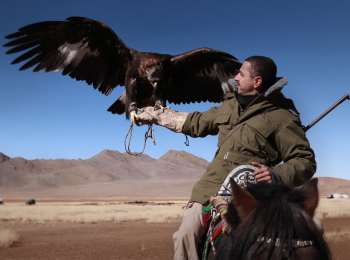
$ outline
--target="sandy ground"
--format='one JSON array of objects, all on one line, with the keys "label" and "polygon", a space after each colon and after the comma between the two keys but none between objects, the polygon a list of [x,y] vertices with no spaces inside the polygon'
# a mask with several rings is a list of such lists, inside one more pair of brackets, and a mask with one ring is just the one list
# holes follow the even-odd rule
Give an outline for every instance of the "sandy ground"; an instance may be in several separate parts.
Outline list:
[{"label": "sandy ground", "polygon": [[[142,221],[115,223],[109,222],[105,222],[93,224],[83,224],[69,223],[39,224],[15,222],[10,223],[0,222],[0,228],[9,228],[16,231],[20,236],[19,242],[9,248],[0,248],[0,260],[24,260],[77,259],[173,259],[173,252],[172,235],[177,229],[182,219],[177,219],[170,223],[158,224],[152,224]],[[330,242],[330,246],[334,260],[346,260],[350,258],[348,252],[350,239],[334,243]],[[332,230],[340,230],[350,226],[350,218],[345,218],[341,219],[327,219],[323,222],[325,231]]]}]

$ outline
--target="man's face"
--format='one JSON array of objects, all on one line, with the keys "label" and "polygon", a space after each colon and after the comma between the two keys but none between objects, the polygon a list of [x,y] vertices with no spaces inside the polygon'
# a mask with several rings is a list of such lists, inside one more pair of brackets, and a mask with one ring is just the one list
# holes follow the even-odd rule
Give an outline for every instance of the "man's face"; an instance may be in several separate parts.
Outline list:
[{"label": "man's face", "polygon": [[258,93],[255,86],[256,82],[256,78],[252,78],[248,69],[250,68],[250,62],[246,61],[242,64],[238,74],[236,75],[234,79],[238,82],[238,93],[242,95],[253,95]]}]

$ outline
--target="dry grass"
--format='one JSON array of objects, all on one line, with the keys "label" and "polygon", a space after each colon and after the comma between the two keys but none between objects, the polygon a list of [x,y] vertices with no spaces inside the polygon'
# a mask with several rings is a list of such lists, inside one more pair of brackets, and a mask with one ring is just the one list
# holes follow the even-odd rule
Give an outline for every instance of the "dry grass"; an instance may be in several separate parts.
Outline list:
[{"label": "dry grass", "polygon": [[320,201],[317,209],[316,210],[316,216],[322,220],[322,219],[329,218],[339,218],[350,217],[350,199],[338,198],[340,199],[320,199]]},{"label": "dry grass", "polygon": [[324,236],[327,241],[330,242],[338,242],[343,241],[350,240],[350,230],[349,228],[345,228],[347,229],[337,230],[325,232]]},{"label": "dry grass", "polygon": [[186,204],[185,202],[177,202],[176,204],[170,205],[137,205],[121,204],[113,205],[109,203],[80,204],[74,203],[38,203],[34,206],[29,206],[12,203],[2,206],[0,213],[0,221],[16,221],[42,223],[49,222],[49,223],[58,222],[94,223],[106,221],[112,221],[117,222],[137,220],[145,220],[149,223],[164,223],[176,218],[181,217],[183,214],[182,206]]},{"label": "dry grass", "polygon": [[[1,206],[0,217],[0,221],[16,221],[42,223],[66,222],[87,223],[94,223],[106,221],[112,221],[117,222],[137,220],[145,220],[149,223],[163,223],[168,222],[172,219],[178,218],[182,216],[184,211],[181,206],[187,205],[185,201],[178,201],[171,205],[134,205],[130,204],[94,203],[59,203],[55,202],[49,203],[38,203],[32,207],[17,203],[9,203]],[[337,218],[350,217],[350,199],[321,199],[315,215],[321,219],[328,218]]]},{"label": "dry grass", "polygon": [[[316,211],[316,216],[323,220],[327,218],[341,218],[350,217],[350,199],[338,198],[340,199],[320,199],[319,205]],[[350,228],[345,228],[340,230],[326,231],[324,234],[326,241],[331,243],[335,243],[343,241],[350,241]]]},{"label": "dry grass", "polygon": [[18,241],[19,237],[15,232],[9,229],[0,229],[0,247],[10,247],[13,243]]}]

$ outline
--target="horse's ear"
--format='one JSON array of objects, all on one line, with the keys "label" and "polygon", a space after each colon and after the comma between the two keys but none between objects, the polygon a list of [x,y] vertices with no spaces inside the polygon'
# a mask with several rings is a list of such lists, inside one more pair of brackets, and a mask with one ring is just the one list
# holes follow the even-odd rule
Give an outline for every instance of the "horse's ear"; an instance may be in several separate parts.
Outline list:
[{"label": "horse's ear", "polygon": [[236,208],[240,218],[245,219],[258,205],[259,204],[257,200],[246,190],[242,188],[232,179],[231,178],[230,182],[232,197],[232,203]]},{"label": "horse's ear", "polygon": [[319,198],[319,194],[317,185],[318,181],[318,179],[317,178],[313,178],[300,187],[296,188],[299,189],[303,192],[305,196],[305,200],[303,202],[303,206],[304,208],[310,216],[311,218],[314,216],[315,210],[318,204]]}]

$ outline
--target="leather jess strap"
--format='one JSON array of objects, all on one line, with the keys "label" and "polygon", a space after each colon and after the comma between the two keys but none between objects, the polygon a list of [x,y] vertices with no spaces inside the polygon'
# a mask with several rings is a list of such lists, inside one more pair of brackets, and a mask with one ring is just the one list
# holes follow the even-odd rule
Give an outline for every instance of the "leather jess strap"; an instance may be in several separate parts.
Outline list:
[{"label": "leather jess strap", "polygon": [[242,126],[248,122],[250,120],[258,116],[275,110],[280,109],[280,107],[273,107],[268,109],[263,112],[256,115],[237,125],[231,130],[230,131],[224,138],[221,142],[222,143],[218,144],[218,148],[216,152],[214,157],[216,157],[219,152],[220,148],[230,136]]}]

